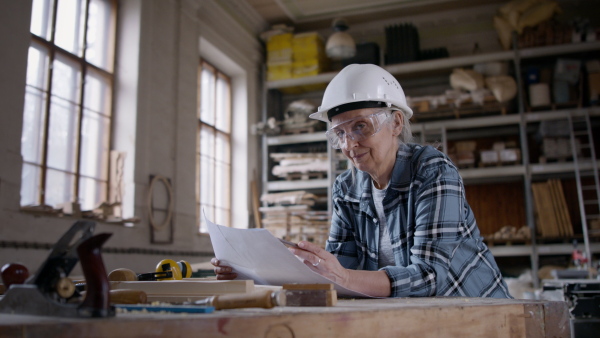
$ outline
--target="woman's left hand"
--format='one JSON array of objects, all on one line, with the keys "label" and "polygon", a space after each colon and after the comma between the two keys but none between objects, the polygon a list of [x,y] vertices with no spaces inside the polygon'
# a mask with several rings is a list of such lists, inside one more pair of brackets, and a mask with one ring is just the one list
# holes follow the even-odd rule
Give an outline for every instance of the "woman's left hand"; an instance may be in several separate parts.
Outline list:
[{"label": "woman's left hand", "polygon": [[293,254],[304,260],[304,263],[312,270],[340,285],[345,285],[348,281],[348,271],[342,266],[334,255],[315,244],[305,241],[298,242],[298,248],[294,248],[292,247],[288,248]]}]

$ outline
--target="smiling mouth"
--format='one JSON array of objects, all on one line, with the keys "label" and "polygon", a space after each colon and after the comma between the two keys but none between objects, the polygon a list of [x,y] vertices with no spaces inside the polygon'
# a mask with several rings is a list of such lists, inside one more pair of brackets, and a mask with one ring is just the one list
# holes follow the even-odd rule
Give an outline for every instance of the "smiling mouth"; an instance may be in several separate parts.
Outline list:
[{"label": "smiling mouth", "polygon": [[361,153],[363,154],[358,154],[351,157],[356,160],[357,160],[363,157],[365,157],[363,156],[367,153]]}]

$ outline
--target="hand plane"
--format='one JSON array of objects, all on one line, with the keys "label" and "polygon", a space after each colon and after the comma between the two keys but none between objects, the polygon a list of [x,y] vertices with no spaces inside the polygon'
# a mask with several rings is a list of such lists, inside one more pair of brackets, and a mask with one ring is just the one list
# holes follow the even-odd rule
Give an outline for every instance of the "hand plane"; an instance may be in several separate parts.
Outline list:
[{"label": "hand plane", "polygon": [[[109,317],[115,315],[114,307],[110,306],[109,297],[110,285],[101,255],[101,247],[112,234],[104,234],[92,235],[96,223],[88,221],[77,221],[56,243],[49,255],[36,273],[28,278],[23,284],[12,284],[0,301],[0,313],[22,314],[48,316],[89,318],[90,317]],[[87,292],[84,300],[77,305],[66,301],[75,293],[75,287],[72,281],[66,278],[80,259],[87,286]]]}]

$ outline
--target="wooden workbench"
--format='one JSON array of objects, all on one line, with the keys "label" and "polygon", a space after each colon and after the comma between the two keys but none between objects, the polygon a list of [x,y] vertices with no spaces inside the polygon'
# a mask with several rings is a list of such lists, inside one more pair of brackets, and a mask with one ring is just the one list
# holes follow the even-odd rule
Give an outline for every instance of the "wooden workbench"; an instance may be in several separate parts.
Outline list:
[{"label": "wooden workbench", "polygon": [[567,303],[561,302],[493,299],[471,298],[397,298],[393,299],[340,299],[336,307],[279,307],[271,309],[245,309],[216,311],[210,314],[119,313],[116,317],[104,319],[71,319],[0,314],[0,337],[157,337],[307,337],[473,337],[570,337]]}]

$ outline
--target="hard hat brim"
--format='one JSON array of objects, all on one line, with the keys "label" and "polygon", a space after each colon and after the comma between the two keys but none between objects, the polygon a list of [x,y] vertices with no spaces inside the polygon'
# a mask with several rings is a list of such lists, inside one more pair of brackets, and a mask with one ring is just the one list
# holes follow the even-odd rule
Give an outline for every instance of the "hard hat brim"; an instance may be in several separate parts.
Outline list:
[{"label": "hard hat brim", "polygon": [[[376,100],[372,101],[356,101],[359,102],[385,102],[391,104],[390,108],[396,108],[400,110],[405,114],[407,119],[409,119],[412,117],[413,113],[412,109],[406,105],[399,103],[395,103],[387,101]],[[316,112],[309,115],[309,119],[310,118],[322,121],[327,123],[331,122],[328,117],[328,113],[331,109],[335,109],[337,106],[335,107],[328,107],[324,109],[321,109],[322,107]]]}]

